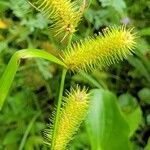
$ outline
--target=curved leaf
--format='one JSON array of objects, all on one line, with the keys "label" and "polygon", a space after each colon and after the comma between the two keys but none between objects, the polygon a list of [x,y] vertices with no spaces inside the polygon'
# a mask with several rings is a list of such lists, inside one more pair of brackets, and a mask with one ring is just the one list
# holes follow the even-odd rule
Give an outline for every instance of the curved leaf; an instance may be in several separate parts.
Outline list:
[{"label": "curved leaf", "polygon": [[130,132],[129,127],[122,114],[118,106],[116,96],[112,93],[106,90],[105,90],[95,89],[97,90],[92,90],[91,97],[91,106],[87,121],[87,130],[90,138],[91,144],[91,149],[94,150],[130,150],[129,134]]},{"label": "curved leaf", "polygon": [[6,97],[8,93],[13,80],[19,66],[21,59],[29,58],[33,58],[35,57],[45,59],[52,62],[56,63],[64,67],[66,67],[66,65],[60,60],[54,56],[44,51],[36,49],[26,49],[18,51],[12,56],[12,57],[9,62],[1,78],[0,79],[0,110],[1,110]]},{"label": "curved leaf", "polygon": [[130,137],[132,137],[135,132],[138,128],[139,126],[142,122],[142,111],[138,103],[137,102],[136,98],[134,97],[129,93],[125,93],[121,95],[120,95],[118,99],[118,103],[119,103],[125,118],[128,123],[128,124],[130,128]]}]

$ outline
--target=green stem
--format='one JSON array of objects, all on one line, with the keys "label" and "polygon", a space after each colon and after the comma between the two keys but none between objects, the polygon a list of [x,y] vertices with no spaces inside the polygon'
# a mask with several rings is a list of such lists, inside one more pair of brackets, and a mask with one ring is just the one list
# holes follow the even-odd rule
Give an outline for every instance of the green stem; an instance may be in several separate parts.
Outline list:
[{"label": "green stem", "polygon": [[72,36],[74,35],[70,35],[68,41],[67,48],[71,46]]},{"label": "green stem", "polygon": [[34,123],[40,114],[42,112],[38,112],[32,119],[27,127],[27,128],[21,141],[19,148],[19,150],[23,150],[24,146],[26,142],[27,137],[29,134]]},{"label": "green stem", "polygon": [[83,71],[80,71],[80,75],[86,79],[96,87],[100,89],[104,88],[101,86],[103,85],[98,84],[100,83],[98,82],[88,74]]},{"label": "green stem", "polygon": [[57,109],[55,120],[54,125],[54,129],[52,137],[52,143],[51,150],[54,150],[54,146],[57,132],[58,127],[58,123],[60,114],[60,110],[62,101],[63,92],[65,79],[67,71],[67,69],[63,69],[62,74],[60,88],[58,100]]}]

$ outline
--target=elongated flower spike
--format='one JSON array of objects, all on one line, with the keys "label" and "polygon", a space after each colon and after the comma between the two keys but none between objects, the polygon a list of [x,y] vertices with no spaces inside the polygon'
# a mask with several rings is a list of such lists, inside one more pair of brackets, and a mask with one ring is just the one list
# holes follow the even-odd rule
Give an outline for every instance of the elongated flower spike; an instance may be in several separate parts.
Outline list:
[{"label": "elongated flower spike", "polygon": [[97,67],[101,69],[105,67],[115,63],[121,60],[126,59],[128,55],[131,55],[135,46],[135,40],[136,36],[132,32],[133,29],[126,29],[126,27],[121,27],[119,28],[115,27],[111,27],[104,31],[103,35],[98,35],[97,37],[93,38],[89,38],[82,42],[78,43],[67,49],[62,57],[63,60],[70,70],[75,71],[77,71],[81,69],[88,70],[92,70],[93,68],[97,68]]},{"label": "elongated flower spike", "polygon": [[[75,89],[71,89],[71,92],[67,92],[67,97],[65,97],[63,106],[61,110],[58,126],[57,133],[55,139],[54,150],[66,150],[66,148],[68,144],[72,139],[74,134],[75,134],[86,115],[87,114],[89,105],[88,104],[89,98],[89,94],[87,94],[87,91],[84,87],[82,90],[78,87]],[[51,126],[50,130],[46,132],[47,141],[50,142],[52,137],[53,126]]]},{"label": "elongated flower spike", "polygon": [[32,5],[37,8],[37,10],[41,11],[44,15],[45,16],[53,21],[53,25],[51,26],[53,30],[54,32],[55,30],[55,36],[59,35],[63,33],[67,34],[64,37],[75,32],[79,21],[80,21],[83,12],[78,8],[76,1],[72,2],[70,1],[72,0],[29,0],[32,2],[28,2]]}]

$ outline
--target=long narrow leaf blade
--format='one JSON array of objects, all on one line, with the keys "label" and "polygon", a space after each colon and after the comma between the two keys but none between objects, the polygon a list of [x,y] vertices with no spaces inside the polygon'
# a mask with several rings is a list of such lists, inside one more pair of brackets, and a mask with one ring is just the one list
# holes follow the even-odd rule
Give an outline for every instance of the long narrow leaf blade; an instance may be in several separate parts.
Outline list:
[{"label": "long narrow leaf blade", "polygon": [[26,49],[18,51],[12,56],[12,57],[9,62],[1,78],[0,79],[0,110],[1,110],[7,95],[9,91],[9,90],[14,78],[20,63],[21,58],[22,59],[31,58],[40,58],[45,59],[49,61],[53,62],[60,65],[64,67],[66,67],[64,63],[60,60],[54,56],[44,51],[36,49]]}]

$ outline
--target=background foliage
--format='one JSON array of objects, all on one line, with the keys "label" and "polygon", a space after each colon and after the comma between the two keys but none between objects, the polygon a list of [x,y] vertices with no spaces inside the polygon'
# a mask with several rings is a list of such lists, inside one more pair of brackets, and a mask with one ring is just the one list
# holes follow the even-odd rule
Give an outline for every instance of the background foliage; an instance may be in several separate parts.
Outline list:
[{"label": "background foliage", "polygon": [[[113,66],[103,71],[97,70],[89,74],[83,72],[79,74],[68,73],[66,80],[65,88],[68,89],[76,84],[85,85],[90,89],[92,89],[91,106],[90,112],[85,122],[76,136],[70,145],[70,150],[88,149],[99,150],[135,149],[136,150],[141,149],[150,150],[150,141],[149,137],[150,133],[150,52],[149,42],[150,30],[149,26],[150,22],[149,14],[150,8],[150,2],[146,0],[91,0],[91,4],[84,14],[83,19],[80,24],[77,32],[73,38],[74,42],[92,35],[96,33],[100,32],[108,26],[125,24],[128,26],[134,26],[139,37],[137,43],[136,53],[126,61]],[[35,59],[30,59],[26,60],[22,59],[20,67],[18,71],[3,109],[0,113],[0,149],[5,150],[13,150],[20,149],[31,150],[48,149],[43,144],[42,132],[46,127],[55,105],[58,93],[59,84],[61,73],[61,69],[56,65],[43,60]],[[49,27],[50,21],[47,20],[24,0],[0,0],[0,74],[1,76],[8,63],[13,53],[18,50],[26,48],[42,48],[56,56],[60,54],[54,49],[61,49],[62,45],[53,40],[52,34],[49,31]],[[116,143],[120,146],[115,147]]]}]

